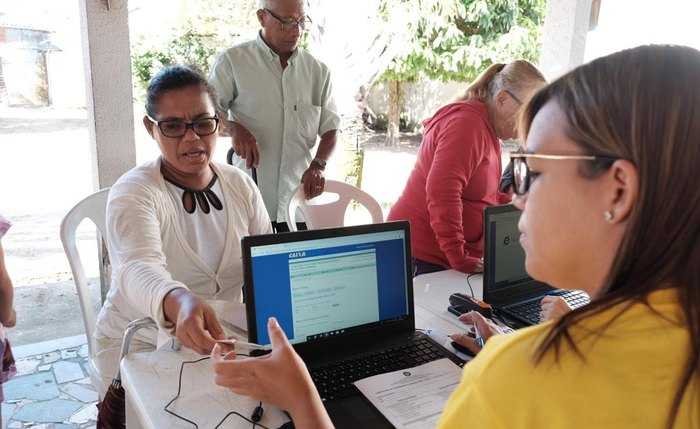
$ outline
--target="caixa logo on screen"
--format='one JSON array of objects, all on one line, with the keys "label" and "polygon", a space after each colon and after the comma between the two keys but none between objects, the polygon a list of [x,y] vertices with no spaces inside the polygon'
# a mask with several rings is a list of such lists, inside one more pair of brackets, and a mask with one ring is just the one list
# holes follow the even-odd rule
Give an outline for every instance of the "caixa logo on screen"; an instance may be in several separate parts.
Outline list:
[{"label": "caixa logo on screen", "polygon": [[289,255],[289,259],[299,258],[301,257],[305,257],[306,255],[304,251],[300,251],[302,252],[291,252]]}]

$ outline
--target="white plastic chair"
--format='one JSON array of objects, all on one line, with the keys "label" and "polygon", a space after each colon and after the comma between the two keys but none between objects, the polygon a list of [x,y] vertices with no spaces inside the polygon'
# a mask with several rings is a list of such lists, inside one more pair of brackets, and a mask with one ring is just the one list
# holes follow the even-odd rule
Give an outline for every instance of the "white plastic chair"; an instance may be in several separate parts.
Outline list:
[{"label": "white plastic chair", "polygon": [[[299,185],[292,193],[287,203],[286,218],[290,231],[297,231],[295,219],[297,207],[301,210],[309,229],[314,229],[343,226],[345,219],[345,215],[348,205],[354,200],[363,205],[370,213],[373,223],[380,223],[384,221],[383,214],[380,204],[368,193],[350,184],[333,180],[326,180],[323,194],[309,201],[305,200],[303,184]],[[316,200],[323,197],[327,194],[336,194],[339,199],[324,203]]]},{"label": "white plastic chair", "polygon": [[76,230],[86,217],[94,223],[102,237],[106,237],[105,214],[109,188],[105,188],[90,195],[79,202],[65,215],[60,226],[60,237],[70,265],[80,304],[85,329],[90,360],[90,377],[93,385],[98,392],[104,392],[103,384],[99,372],[93,359],[95,350],[95,344],[94,333],[96,325],[96,312],[92,305],[91,293],[85,273],[76,244]]}]

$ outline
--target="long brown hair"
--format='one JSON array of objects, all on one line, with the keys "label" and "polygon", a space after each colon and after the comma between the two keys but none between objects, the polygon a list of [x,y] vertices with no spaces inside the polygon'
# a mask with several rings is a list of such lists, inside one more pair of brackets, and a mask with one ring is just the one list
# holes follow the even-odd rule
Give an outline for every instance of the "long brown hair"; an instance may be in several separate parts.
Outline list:
[{"label": "long brown hair", "polygon": [[477,77],[466,89],[463,93],[459,94],[452,102],[457,102],[471,100],[484,102],[493,97],[499,90],[506,89],[519,94],[523,94],[533,92],[529,90],[541,86],[546,81],[541,72],[532,64],[525,60],[516,60],[507,64],[497,63],[490,66],[482,72]]},{"label": "long brown hair", "polygon": [[[567,135],[587,153],[613,156],[630,160],[637,168],[639,180],[639,195],[628,222],[624,236],[603,287],[591,303],[566,315],[553,325],[536,353],[535,359],[538,363],[552,348],[557,358],[564,343],[581,355],[569,331],[578,321],[618,304],[624,309],[636,302],[646,303],[650,292],[665,287],[676,287],[691,342],[683,373],[668,419],[668,428],[673,425],[685,393],[694,382],[700,384],[700,193],[697,188],[700,184],[700,51],[688,47],[652,45],[626,50],[595,60],[568,73],[537,93],[524,110],[520,121],[521,135],[526,136],[537,112],[550,100],[557,102],[567,117]],[[591,176],[605,170],[605,164],[581,163],[582,175]]]}]

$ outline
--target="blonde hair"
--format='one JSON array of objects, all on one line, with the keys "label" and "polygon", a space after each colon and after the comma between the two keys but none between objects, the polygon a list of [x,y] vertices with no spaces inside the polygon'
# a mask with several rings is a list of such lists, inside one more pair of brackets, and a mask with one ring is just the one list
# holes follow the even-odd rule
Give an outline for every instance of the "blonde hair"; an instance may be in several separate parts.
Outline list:
[{"label": "blonde hair", "polygon": [[[546,80],[540,71],[531,63],[525,60],[516,60],[507,64],[499,63],[493,64],[485,70],[468,86],[466,90],[455,98],[452,102],[458,102],[472,100],[484,102],[490,99],[494,96],[501,90],[506,89],[514,92],[524,98],[525,93],[529,94],[538,87],[546,83]],[[526,98],[520,101],[527,102]]]}]

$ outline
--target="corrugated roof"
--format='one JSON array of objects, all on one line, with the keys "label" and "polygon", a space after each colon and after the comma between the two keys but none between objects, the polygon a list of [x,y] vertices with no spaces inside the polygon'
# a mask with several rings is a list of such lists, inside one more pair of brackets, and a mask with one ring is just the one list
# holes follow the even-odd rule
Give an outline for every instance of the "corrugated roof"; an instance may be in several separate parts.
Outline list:
[{"label": "corrugated roof", "polygon": [[33,27],[30,25],[26,25],[18,23],[11,22],[5,21],[7,20],[0,19],[0,27],[18,29],[36,31],[49,33],[54,31],[50,30]]}]

